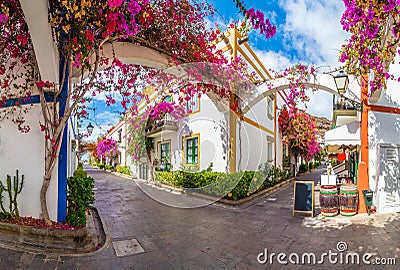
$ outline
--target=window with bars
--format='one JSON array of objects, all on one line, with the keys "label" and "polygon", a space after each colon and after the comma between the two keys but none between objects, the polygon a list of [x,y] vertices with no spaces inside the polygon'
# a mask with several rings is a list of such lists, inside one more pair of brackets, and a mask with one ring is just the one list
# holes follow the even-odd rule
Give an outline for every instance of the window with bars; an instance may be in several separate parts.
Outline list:
[{"label": "window with bars", "polygon": [[194,94],[190,99],[186,101],[186,108],[189,113],[199,112],[198,111],[200,110],[199,103],[199,96],[198,94]]},{"label": "window with bars", "polygon": [[186,164],[198,164],[198,137],[192,137],[186,139],[186,159],[185,157]]},{"label": "window with bars", "polygon": [[170,142],[165,142],[160,144],[160,159],[161,157],[160,164],[160,170],[165,171],[170,171]]}]

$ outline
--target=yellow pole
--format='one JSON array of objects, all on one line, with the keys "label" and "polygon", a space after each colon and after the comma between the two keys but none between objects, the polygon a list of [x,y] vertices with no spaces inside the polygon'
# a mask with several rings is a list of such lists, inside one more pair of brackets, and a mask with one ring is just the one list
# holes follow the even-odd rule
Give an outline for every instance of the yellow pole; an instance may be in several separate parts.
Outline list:
[{"label": "yellow pole", "polygon": [[[236,134],[237,128],[236,122],[237,118],[236,114],[231,108],[229,111],[229,145],[230,149],[229,154],[229,170],[231,173],[236,172],[236,142],[237,138]],[[237,56],[237,47],[236,45],[237,43],[236,28],[232,28],[228,31],[230,31],[230,43],[232,47],[232,56],[234,60]],[[234,104],[235,100],[235,96],[234,89],[231,89],[230,103],[230,107],[232,108]]]}]

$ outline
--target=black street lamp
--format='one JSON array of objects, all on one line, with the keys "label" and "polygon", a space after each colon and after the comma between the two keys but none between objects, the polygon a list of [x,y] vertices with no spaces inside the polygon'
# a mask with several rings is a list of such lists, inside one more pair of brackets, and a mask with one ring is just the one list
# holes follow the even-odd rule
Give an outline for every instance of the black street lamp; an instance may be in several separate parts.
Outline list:
[{"label": "black street lamp", "polygon": [[94,127],[90,122],[89,125],[87,127],[87,131],[90,137],[91,133],[92,134]]},{"label": "black street lamp", "polygon": [[362,105],[359,101],[351,99],[343,95],[347,92],[347,91],[349,83],[349,78],[347,74],[346,75],[342,69],[336,76],[333,76],[336,86],[338,92],[343,100],[349,102],[354,110],[361,112],[363,110]]},{"label": "black street lamp", "polygon": [[347,90],[349,82],[349,79],[347,73],[346,75],[342,69],[337,75],[333,77],[336,85],[336,87],[340,95],[345,94]]}]

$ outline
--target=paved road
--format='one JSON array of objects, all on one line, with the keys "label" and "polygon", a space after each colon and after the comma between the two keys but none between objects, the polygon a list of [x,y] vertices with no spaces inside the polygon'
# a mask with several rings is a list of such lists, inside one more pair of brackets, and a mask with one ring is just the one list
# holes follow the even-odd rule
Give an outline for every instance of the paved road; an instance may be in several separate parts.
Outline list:
[{"label": "paved road", "polygon": [[[257,263],[257,255],[267,249],[268,257],[273,253],[285,253],[295,261],[297,256],[289,254],[297,253],[300,263],[303,253],[315,253],[318,262],[323,252],[337,253],[337,243],[341,241],[347,243],[347,250],[331,256],[332,260],[343,257],[343,263],[330,264],[328,257],[324,257],[324,265],[316,264],[317,269],[397,269],[400,262],[400,214],[367,216],[362,214],[352,218],[311,218],[306,215],[298,215],[292,218],[292,204],[293,188],[292,184],[270,195],[257,199],[250,204],[236,208],[213,205],[191,209],[183,209],[164,205],[148,197],[134,181],[121,178],[99,170],[93,169],[88,172],[95,179],[96,195],[96,206],[103,216],[109,230],[112,242],[107,248],[95,255],[75,257],[53,257],[44,255],[12,251],[0,249],[0,269],[174,269],[309,269],[311,265],[280,265],[274,256],[272,265],[269,260],[264,264]],[[345,265],[345,256],[351,252],[357,252],[360,257],[366,253],[374,253],[373,257],[397,257],[397,266],[357,265]],[[312,173],[298,178],[304,180],[318,180],[322,170],[318,169]],[[143,252],[135,255],[126,255],[131,251]],[[128,256],[117,257],[117,253]],[[288,261],[288,257],[282,259]]]}]

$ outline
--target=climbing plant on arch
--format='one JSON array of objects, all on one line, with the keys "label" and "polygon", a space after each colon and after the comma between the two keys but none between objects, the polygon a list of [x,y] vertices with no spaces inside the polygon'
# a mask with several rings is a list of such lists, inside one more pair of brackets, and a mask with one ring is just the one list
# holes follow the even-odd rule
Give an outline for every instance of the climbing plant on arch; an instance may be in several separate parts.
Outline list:
[{"label": "climbing plant on arch", "polygon": [[369,95],[380,89],[385,88],[387,79],[395,79],[400,80],[389,73],[389,66],[393,61],[395,55],[400,53],[398,48],[400,39],[400,2],[396,0],[343,0],[346,9],[342,16],[341,22],[343,29],[351,34],[347,43],[342,46],[340,57],[340,61],[343,62],[348,73],[358,76],[371,73],[374,75],[370,80]]},{"label": "climbing plant on arch", "polygon": [[283,106],[279,113],[278,122],[280,134],[281,134],[283,143],[289,147],[290,154],[297,160],[297,157],[301,157],[307,161],[311,160],[314,156],[322,150],[317,140],[315,122],[313,118],[309,116],[305,113],[295,108],[290,111],[287,110],[286,106]]},{"label": "climbing plant on arch", "polygon": [[[59,82],[43,81],[33,53],[34,49],[22,9],[18,0],[5,0],[0,5],[0,107],[1,105],[0,119],[11,118],[22,132],[29,132],[30,127],[25,124],[24,113],[29,112],[29,106],[20,106],[27,103],[37,95],[39,96],[43,119],[40,126],[45,138],[45,164],[43,182],[40,194],[41,207],[45,221],[50,222],[46,199],[47,190],[50,184],[52,171],[56,165],[64,132],[68,119],[88,92],[123,90],[124,88],[107,87],[99,78],[99,70],[107,67],[117,69],[124,74],[137,74],[144,69],[149,73],[154,72],[148,69],[126,65],[117,59],[105,59],[102,48],[117,41],[144,46],[160,53],[166,57],[171,65],[189,62],[210,62],[222,65],[230,64],[222,53],[215,50],[215,45],[210,42],[212,35],[206,30],[204,18],[213,13],[213,9],[203,1],[173,0],[138,0],[134,1],[112,0],[49,0],[49,21],[60,56],[60,70],[61,77]],[[261,12],[246,8],[242,1],[236,0],[237,7],[249,20],[253,27],[268,38],[275,34],[275,27],[271,25]],[[131,95],[134,103],[141,95],[141,87],[133,87],[131,92],[121,93],[126,97]],[[133,86],[140,76],[131,76],[125,80],[115,81],[117,86],[127,82]],[[59,114],[57,103],[63,113]],[[188,94],[196,94],[196,91],[189,91]],[[82,107],[81,113],[85,113],[86,108]],[[73,85],[73,79],[78,82]],[[111,104],[113,99],[109,98]]]}]

